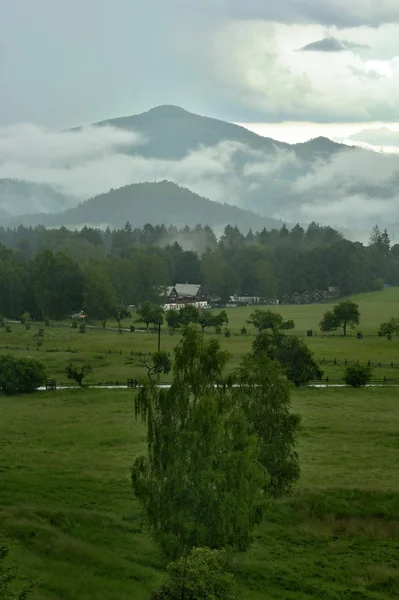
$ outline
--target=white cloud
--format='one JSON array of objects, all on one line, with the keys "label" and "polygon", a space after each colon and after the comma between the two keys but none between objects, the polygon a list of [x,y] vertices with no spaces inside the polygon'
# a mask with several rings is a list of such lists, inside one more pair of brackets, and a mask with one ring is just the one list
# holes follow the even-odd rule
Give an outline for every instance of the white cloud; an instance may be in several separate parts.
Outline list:
[{"label": "white cloud", "polygon": [[[230,96],[249,108],[262,112],[267,120],[349,121],[392,120],[399,119],[399,27],[391,25],[374,30],[366,27],[343,30],[340,34],[346,41],[347,48],[346,52],[297,52],[298,48],[303,48],[319,40],[332,38],[337,32],[336,28],[326,28],[320,25],[289,25],[258,21],[234,21],[221,26],[214,40],[212,64],[215,74]],[[373,50],[366,50],[365,45],[371,46]]]}]

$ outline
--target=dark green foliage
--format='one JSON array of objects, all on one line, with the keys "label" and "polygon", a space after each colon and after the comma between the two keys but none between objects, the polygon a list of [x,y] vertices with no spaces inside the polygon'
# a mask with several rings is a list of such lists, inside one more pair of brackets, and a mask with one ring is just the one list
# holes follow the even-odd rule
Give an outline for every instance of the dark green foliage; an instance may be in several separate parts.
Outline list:
[{"label": "dark green foliage", "polygon": [[306,385],[309,381],[322,379],[323,372],[314,359],[314,354],[309,348],[304,340],[296,336],[288,335],[278,331],[271,332],[263,331],[255,339],[253,345],[253,352],[257,355],[266,354],[270,359],[279,361],[288,379],[297,386]]},{"label": "dark green foliage", "polygon": [[290,412],[291,403],[290,396],[290,386],[278,362],[271,360],[263,353],[244,356],[237,374],[234,379],[240,386],[233,389],[238,408],[244,408],[249,426],[249,433],[257,435],[260,451],[259,460],[267,470],[268,478],[264,490],[273,497],[278,497],[291,492],[295,483],[299,479],[300,471],[298,456],[295,450],[296,438],[300,423],[299,416]]},{"label": "dark green foliage", "polygon": [[79,326],[79,333],[84,334],[86,333],[86,325],[85,323],[81,323]]},{"label": "dark green foliage", "polygon": [[269,329],[275,331],[283,329],[293,329],[295,326],[294,321],[291,320],[286,322],[283,321],[283,317],[278,313],[273,312],[269,309],[266,310],[262,309],[256,309],[250,316],[247,323],[252,325],[260,332]]},{"label": "dark green foliage", "polygon": [[30,358],[17,358],[10,354],[0,355],[0,390],[7,395],[13,395],[21,393],[30,393],[36,391],[38,387],[44,385],[46,378],[46,370],[44,364],[37,360]]},{"label": "dark green foliage", "polygon": [[348,326],[352,328],[359,324],[360,318],[359,306],[353,301],[348,300],[335,305],[332,311],[327,311],[319,325],[321,330],[325,332],[334,331],[341,327],[344,335],[346,335]]},{"label": "dark green foliage", "polygon": [[152,593],[151,600],[194,600],[239,600],[239,589],[234,576],[230,557],[225,551],[213,550],[206,548],[194,548],[188,554],[169,564],[167,570],[167,579],[160,588]]},{"label": "dark green foliage", "polygon": [[167,311],[166,312],[166,321],[169,328],[173,330],[179,328],[181,324],[180,321],[179,313],[177,310],[171,309]]},{"label": "dark green foliage", "polygon": [[379,332],[378,332],[380,336],[391,336],[395,333],[397,336],[399,333],[399,319],[397,318],[392,317],[388,322],[384,322],[380,324]]},{"label": "dark green foliage", "polygon": [[101,267],[96,267],[92,268],[86,267],[86,273],[84,291],[84,305],[89,317],[100,320],[104,329],[109,318],[115,317],[119,309],[116,294],[106,270]]},{"label": "dark green foliage", "polygon": [[249,424],[244,411],[238,407],[235,391],[227,386],[215,387],[216,382],[221,381],[222,371],[229,356],[220,349],[217,339],[204,341],[202,334],[192,327],[186,329],[182,339],[175,351],[173,384],[170,389],[159,389],[151,383],[140,389],[135,403],[136,413],[147,424],[147,439],[148,455],[137,458],[133,466],[132,477],[134,490],[145,510],[154,535],[165,553],[172,557],[180,556],[185,548],[204,547],[217,548],[230,547],[242,551],[248,547],[253,527],[260,521],[265,501],[263,490],[267,481],[265,469],[258,461],[259,448],[256,436],[249,434]]},{"label": "dark green foliage", "polygon": [[372,377],[372,370],[370,366],[359,365],[355,364],[347,367],[345,372],[344,379],[345,383],[349,386],[356,388],[364,387],[369,383]]},{"label": "dark green foliage", "polygon": [[72,328],[76,329],[78,326],[78,324],[76,320],[74,320],[76,319],[72,320],[71,324],[71,328]]},{"label": "dark green foliage", "polygon": [[148,356],[140,356],[137,360],[140,365],[144,367],[147,371],[147,376],[151,382],[153,375],[167,374],[171,371],[172,363],[170,358],[167,352],[163,351],[159,351],[151,354]]},{"label": "dark green foliage", "polygon": [[83,387],[83,380],[88,374],[92,372],[92,368],[90,364],[86,363],[82,364],[75,363],[77,362],[70,361],[67,365],[65,369],[65,373],[68,379],[76,381],[80,387]]},{"label": "dark green foliage", "polygon": [[136,312],[139,317],[136,321],[137,322],[145,323],[148,331],[149,325],[152,324],[156,326],[163,323],[164,319],[164,310],[158,305],[152,303],[148,301],[145,301],[138,307]]},{"label": "dark green foliage", "polygon": [[30,594],[33,586],[31,585],[20,591],[16,592],[13,585],[17,577],[17,570],[7,565],[9,554],[9,549],[0,542],[0,600],[26,600]]},{"label": "dark green foliage", "polygon": [[179,310],[179,318],[181,325],[185,326],[188,325],[198,323],[200,313],[199,309],[192,305],[189,304]]},{"label": "dark green foliage", "polygon": [[120,306],[117,310],[115,316],[115,318],[120,328],[121,325],[122,320],[132,317],[130,313],[125,306]]}]

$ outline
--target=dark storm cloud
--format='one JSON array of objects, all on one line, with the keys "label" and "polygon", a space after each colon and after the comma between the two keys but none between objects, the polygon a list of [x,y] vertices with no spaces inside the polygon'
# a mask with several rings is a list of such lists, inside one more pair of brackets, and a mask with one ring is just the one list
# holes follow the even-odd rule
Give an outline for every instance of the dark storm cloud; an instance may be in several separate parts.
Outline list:
[{"label": "dark storm cloud", "polygon": [[349,51],[357,49],[368,50],[369,46],[361,44],[351,42],[344,40],[340,40],[334,37],[327,37],[322,39],[308,44],[300,49],[300,51],[325,52],[338,52]]}]

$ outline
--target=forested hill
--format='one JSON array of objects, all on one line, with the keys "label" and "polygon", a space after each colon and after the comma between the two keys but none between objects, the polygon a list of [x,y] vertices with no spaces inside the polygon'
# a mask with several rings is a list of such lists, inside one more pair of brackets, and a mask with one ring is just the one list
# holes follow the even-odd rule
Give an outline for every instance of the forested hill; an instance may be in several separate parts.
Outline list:
[{"label": "forested hill", "polygon": [[136,227],[143,227],[146,223],[182,226],[194,226],[198,223],[207,224],[216,229],[222,228],[227,224],[238,226],[243,232],[251,229],[281,227],[282,222],[266,217],[262,217],[252,212],[233,205],[211,201],[169,181],[132,184],[97,196],[61,213],[23,215],[12,220],[11,225],[15,225],[56,227],[60,226],[73,227],[81,227],[86,224],[96,226],[116,228],[121,227],[128,221]]}]

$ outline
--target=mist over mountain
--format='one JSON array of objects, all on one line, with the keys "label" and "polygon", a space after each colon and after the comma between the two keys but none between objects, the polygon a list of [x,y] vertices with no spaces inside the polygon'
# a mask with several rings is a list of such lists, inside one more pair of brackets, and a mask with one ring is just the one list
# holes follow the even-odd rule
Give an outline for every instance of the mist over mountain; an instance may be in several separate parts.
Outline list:
[{"label": "mist over mountain", "polygon": [[[102,194],[107,198],[101,210],[103,223],[121,224],[114,212],[113,195],[106,196],[109,191],[133,184],[169,180],[203,198],[241,208],[266,218],[304,224],[314,221],[351,231],[356,230],[368,231],[377,222],[383,227],[391,227],[397,220],[399,169],[399,155],[387,155],[337,143],[323,137],[292,145],[260,136],[240,126],[214,119],[193,114],[174,106],[160,106],[138,115],[117,118],[62,132],[44,130],[35,126],[17,126],[0,130],[0,210],[0,217],[5,225],[8,213],[13,217],[25,214],[35,222],[46,221],[44,214],[48,213],[51,224],[74,220],[88,217],[79,203]],[[168,222],[167,205],[154,200],[156,222]],[[187,210],[186,223],[200,222],[214,224],[201,203],[201,219],[190,218]],[[146,222],[139,207],[133,200],[136,220]],[[131,212],[125,203],[122,213],[132,221]],[[54,215],[67,210],[67,214],[55,219]]]},{"label": "mist over mountain", "polygon": [[9,222],[11,226],[21,224],[28,226],[43,225],[47,227],[65,226],[72,229],[81,227],[85,224],[102,228],[122,228],[127,221],[133,223],[135,227],[143,227],[146,223],[171,225],[179,227],[188,226],[192,227],[200,223],[212,223],[215,230],[222,230],[227,224],[240,226],[244,231],[266,227],[268,229],[281,227],[283,223],[234,206],[211,201],[171,182],[164,181],[156,183],[133,184],[99,195],[61,213],[24,215]]}]

